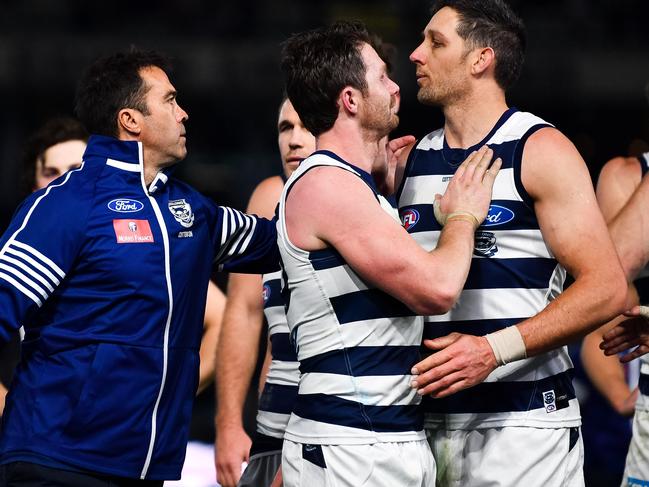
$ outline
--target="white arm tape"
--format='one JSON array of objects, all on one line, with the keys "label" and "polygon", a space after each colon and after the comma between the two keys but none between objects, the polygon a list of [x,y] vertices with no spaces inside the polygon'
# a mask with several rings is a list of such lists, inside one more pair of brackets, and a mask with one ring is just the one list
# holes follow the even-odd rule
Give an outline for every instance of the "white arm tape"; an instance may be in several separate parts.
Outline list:
[{"label": "white arm tape", "polygon": [[649,319],[649,306],[647,306],[641,305],[640,307],[639,305],[640,311],[640,316],[644,317],[645,319]]},{"label": "white arm tape", "polygon": [[511,326],[493,333],[485,335],[485,337],[491,346],[497,361],[498,365],[503,365],[518,360],[523,359],[527,357],[526,347],[520,332],[516,326]]}]

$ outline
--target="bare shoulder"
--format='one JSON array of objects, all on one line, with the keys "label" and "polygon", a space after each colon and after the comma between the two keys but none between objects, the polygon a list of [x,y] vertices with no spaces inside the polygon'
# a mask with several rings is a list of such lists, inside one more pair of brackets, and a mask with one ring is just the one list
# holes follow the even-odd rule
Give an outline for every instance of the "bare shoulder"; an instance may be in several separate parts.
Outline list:
[{"label": "bare shoulder", "polygon": [[351,234],[358,235],[366,225],[374,225],[383,212],[369,186],[357,175],[343,168],[332,166],[318,166],[307,171],[295,183],[287,197],[285,213],[290,240],[303,250],[314,250],[322,247],[325,243],[338,248],[339,242]]},{"label": "bare shoulder", "polygon": [[261,181],[256,187],[252,194],[247,207],[247,212],[256,214],[268,218],[272,218],[276,206],[280,198],[284,183],[280,176],[272,176]]},{"label": "bare shoulder", "polygon": [[561,132],[557,129],[553,127],[544,127],[533,133],[528,139],[525,145],[523,155],[524,160],[528,160],[534,163],[541,161],[546,165],[563,164],[563,158],[577,157],[583,163],[582,159],[573,143]]},{"label": "bare shoulder", "polygon": [[598,185],[603,184],[623,184],[635,188],[640,182],[642,178],[642,170],[640,162],[636,157],[616,157],[606,162],[602,168],[599,176]]},{"label": "bare shoulder", "polygon": [[342,201],[356,198],[359,193],[371,194],[371,190],[355,173],[337,166],[317,166],[310,169],[301,176],[300,180],[296,182],[290,192],[289,199],[302,198],[307,205],[339,206]]},{"label": "bare shoulder", "polygon": [[532,198],[536,199],[560,187],[570,187],[577,191],[586,189],[589,193],[593,192],[591,179],[585,162],[572,142],[558,130],[552,127],[545,127],[532,134],[527,141],[523,150],[521,176],[524,186]]}]

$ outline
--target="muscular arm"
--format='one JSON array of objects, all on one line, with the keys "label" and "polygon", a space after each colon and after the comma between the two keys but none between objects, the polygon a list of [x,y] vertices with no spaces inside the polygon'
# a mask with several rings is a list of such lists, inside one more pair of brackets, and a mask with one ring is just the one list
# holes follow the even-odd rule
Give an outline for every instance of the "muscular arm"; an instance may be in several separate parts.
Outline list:
[{"label": "muscular arm", "polygon": [[[242,461],[247,461],[251,442],[243,427],[243,406],[254,370],[263,322],[262,280],[260,275],[231,274],[228,285],[228,296],[222,329],[216,356],[216,384],[217,400],[215,457],[218,481],[224,487],[235,486],[240,478]],[[278,176],[261,182],[251,197],[247,212],[271,218],[282,189],[282,181]]]},{"label": "muscular arm", "polygon": [[[437,248],[430,252],[424,251],[407,233],[400,224],[381,208],[370,189],[356,176],[347,171],[332,167],[315,167],[304,174],[291,190],[286,202],[286,220],[289,237],[294,244],[305,250],[314,250],[330,246],[336,249],[350,266],[368,283],[397,298],[418,314],[436,314],[446,312],[456,300],[467,276],[473,248],[474,223],[461,219],[449,221],[443,230]],[[485,174],[492,155],[491,151],[483,150],[469,158],[450,183],[441,204],[446,213],[469,209],[481,221],[485,217],[491,196],[491,188],[501,161],[495,161],[493,171]]]},{"label": "muscular arm", "polygon": [[[569,343],[601,325],[623,310],[626,292],[626,283],[603,218],[598,208],[586,166],[573,145],[559,132],[552,128],[544,128],[529,137],[523,153],[522,176],[523,184],[534,201],[534,207],[545,242],[557,259],[575,279],[575,283],[553,301],[541,312],[517,325],[529,356],[536,355]],[[480,382],[497,366],[486,338],[457,334],[426,342],[431,349],[444,349],[414,366],[421,375],[414,384],[422,394],[432,393],[436,397],[443,397]]]},{"label": "muscular arm", "polygon": [[[649,260],[649,216],[647,210],[649,203],[649,178],[643,178],[635,192],[609,225],[610,232],[617,250],[625,273],[629,281],[634,279]],[[604,334],[604,340],[600,346],[604,351],[606,355],[613,355],[634,347],[638,347],[619,360],[627,362],[649,352],[649,321],[641,313],[640,307],[635,307],[626,315],[634,318],[622,322],[618,325]]]},{"label": "muscular arm", "polygon": [[[603,354],[599,346],[605,333],[627,318],[619,316],[586,336],[582,342],[581,355],[582,364],[592,383],[618,413],[629,416],[633,412],[634,394],[629,387],[626,381],[623,367],[615,356],[608,357]],[[596,192],[598,203],[606,222],[610,224],[628,201],[640,183],[641,179],[641,168],[638,160],[634,158],[620,158],[611,159],[603,168],[600,174]],[[638,304],[638,297],[633,285],[629,283],[629,293],[626,305],[633,305]]]},{"label": "muscular arm", "polygon": [[649,178],[644,178],[632,196],[622,209],[610,223],[609,228],[627,278],[632,281],[649,260],[649,213],[647,209],[649,205]]},{"label": "muscular arm", "polygon": [[214,283],[210,281],[208,287],[204,323],[204,329],[199,352],[200,358],[199,383],[197,391],[197,395],[201,393],[214,379],[216,350],[221,328],[226,300],[225,296],[219,288]]},{"label": "muscular arm", "polygon": [[535,202],[535,209],[545,241],[557,259],[575,279],[574,283],[540,313],[518,325],[526,345],[528,355],[535,355],[566,344],[593,330],[623,311],[626,298],[626,282],[606,226],[598,207],[585,164],[572,144],[557,129],[545,128],[531,136],[524,150],[522,176],[524,185]]}]

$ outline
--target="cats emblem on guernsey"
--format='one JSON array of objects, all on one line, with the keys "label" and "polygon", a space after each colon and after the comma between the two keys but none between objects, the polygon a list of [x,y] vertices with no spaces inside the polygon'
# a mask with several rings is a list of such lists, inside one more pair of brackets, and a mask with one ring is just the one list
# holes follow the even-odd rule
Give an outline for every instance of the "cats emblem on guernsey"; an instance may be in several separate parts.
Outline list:
[{"label": "cats emblem on guernsey", "polygon": [[493,232],[481,231],[476,231],[474,239],[474,255],[478,256],[487,257],[492,257],[498,250],[496,243],[496,237]]},{"label": "cats emblem on guernsey", "polygon": [[401,221],[403,226],[406,231],[408,231],[416,225],[419,220],[420,215],[418,211],[414,209],[409,209],[401,211],[401,217]]},{"label": "cats emblem on guernsey", "polygon": [[178,199],[176,200],[169,200],[168,206],[170,211],[174,217],[183,227],[188,228],[192,226],[194,221],[194,215],[192,211],[191,205],[184,199]]}]

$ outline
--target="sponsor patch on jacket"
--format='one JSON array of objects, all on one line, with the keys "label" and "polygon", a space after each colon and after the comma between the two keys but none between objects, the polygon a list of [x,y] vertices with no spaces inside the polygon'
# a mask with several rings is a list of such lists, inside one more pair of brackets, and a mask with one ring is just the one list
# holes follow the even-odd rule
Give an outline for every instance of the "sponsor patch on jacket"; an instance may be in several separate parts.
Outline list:
[{"label": "sponsor patch on jacket", "polygon": [[117,244],[136,243],[154,243],[154,239],[148,220],[117,219],[112,221],[116,237]]},{"label": "sponsor patch on jacket", "polygon": [[131,213],[140,211],[144,208],[144,204],[137,200],[130,199],[126,198],[118,198],[110,201],[107,205],[110,210],[115,212],[122,213]]},{"label": "sponsor patch on jacket", "polygon": [[264,284],[262,292],[262,296],[264,305],[267,303],[271,296],[271,289],[269,285],[268,284]]},{"label": "sponsor patch on jacket", "polygon": [[175,200],[171,200],[167,203],[170,211],[174,217],[183,227],[187,228],[191,227],[194,221],[194,215],[192,211],[191,205],[184,199],[179,199]]}]

